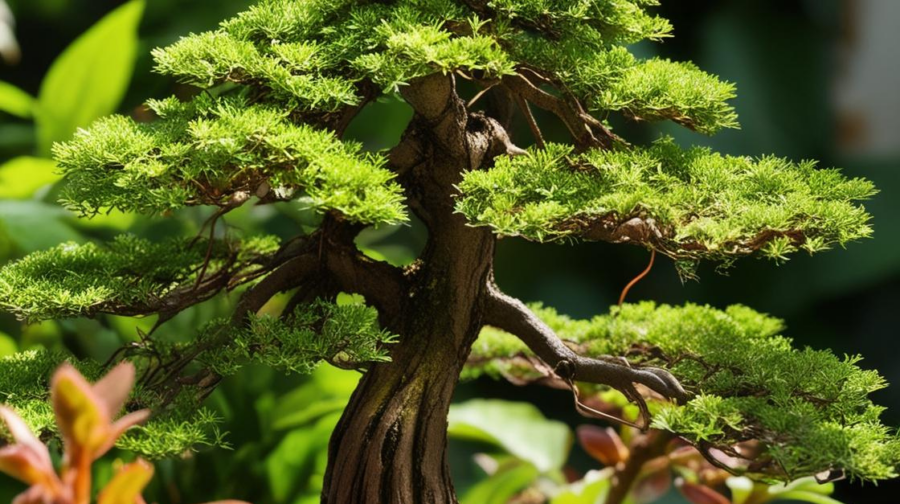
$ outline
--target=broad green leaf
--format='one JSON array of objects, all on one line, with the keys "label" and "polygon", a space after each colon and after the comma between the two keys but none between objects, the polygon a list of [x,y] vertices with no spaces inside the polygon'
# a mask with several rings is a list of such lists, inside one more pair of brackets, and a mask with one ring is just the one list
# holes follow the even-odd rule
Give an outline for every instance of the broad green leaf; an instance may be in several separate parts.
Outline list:
[{"label": "broad green leaf", "polygon": [[567,458],[572,442],[572,435],[565,423],[546,419],[536,407],[527,403],[519,403],[496,400],[472,400],[467,402],[454,405],[450,409],[448,434],[454,437],[479,441],[493,444],[523,460],[530,462],[543,473],[562,468]]},{"label": "broad green leaf", "polygon": [[11,84],[0,81],[0,111],[22,118],[30,118],[34,112],[35,100],[30,94]]},{"label": "broad green leaf", "polygon": [[80,218],[75,222],[79,228],[91,229],[104,228],[108,228],[120,231],[126,231],[138,218],[137,214],[124,212],[114,209],[112,209],[107,212],[98,214],[87,218]]},{"label": "broad green leaf", "polygon": [[569,484],[565,489],[554,496],[549,504],[596,504],[605,502],[610,489],[613,472],[610,468],[602,470],[593,470],[588,472],[582,480]]},{"label": "broad green leaf", "polygon": [[0,331],[0,357],[5,356],[12,355],[18,351],[18,345],[15,339],[10,336],[4,332]]},{"label": "broad green leaf", "polygon": [[727,478],[726,484],[730,490],[733,504],[744,504],[750,497],[754,493],[755,485],[753,481],[746,477],[740,476],[735,476]]},{"label": "broad green leaf", "polygon": [[52,160],[28,156],[20,156],[0,165],[0,198],[7,199],[23,199],[32,197],[37,190],[47,185],[57,182],[61,177],[55,172],[56,164]]},{"label": "broad green leaf", "polygon": [[507,504],[511,498],[526,488],[536,480],[540,474],[539,470],[532,464],[521,460],[513,460],[501,467],[487,479],[482,481],[470,489],[461,500],[461,504]]},{"label": "broad green leaf", "polygon": [[833,493],[834,489],[834,484],[830,482],[821,484],[816,481],[814,477],[809,476],[797,479],[787,484],[777,484],[769,487],[769,493],[778,494],[795,491],[810,492],[825,495],[829,495]]},{"label": "broad green leaf", "polygon": [[774,501],[793,501],[806,502],[814,504],[842,504],[841,502],[825,495],[818,493],[807,491],[791,491],[789,492],[779,493]]},{"label": "broad green leaf", "polygon": [[38,125],[38,145],[42,155],[49,155],[53,142],[69,139],[77,128],[87,126],[94,120],[115,111],[125,94],[131,77],[138,48],[138,27],[144,8],[144,0],[132,0],[107,15],[76,40],[54,61],[42,83],[38,98],[36,114]]},{"label": "broad green leaf", "polygon": [[340,417],[341,413],[335,413],[321,418],[313,428],[295,430],[286,435],[265,461],[265,466],[272,495],[276,502],[287,502],[295,491],[315,475],[315,462],[320,452],[327,451],[329,437]]},{"label": "broad green leaf", "polygon": [[12,243],[20,252],[27,253],[51,248],[63,242],[70,241],[83,242],[84,238],[64,221],[71,217],[65,210],[58,206],[31,200],[8,200],[0,202],[0,218]]}]

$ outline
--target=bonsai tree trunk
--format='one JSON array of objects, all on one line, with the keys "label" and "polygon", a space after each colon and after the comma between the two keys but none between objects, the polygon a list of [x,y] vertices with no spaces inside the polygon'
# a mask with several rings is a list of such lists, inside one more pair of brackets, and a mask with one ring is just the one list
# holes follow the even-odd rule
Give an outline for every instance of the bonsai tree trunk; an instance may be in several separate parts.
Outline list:
[{"label": "bonsai tree trunk", "polygon": [[465,170],[478,169],[496,147],[498,139],[505,146],[505,134],[500,138],[490,138],[490,132],[503,132],[493,121],[481,116],[467,116],[464,105],[456,94],[452,77],[436,75],[416,82],[403,94],[417,113],[402,143],[392,155],[413,210],[429,229],[429,242],[419,262],[407,271],[407,286],[396,313],[382,313],[382,321],[401,338],[391,353],[392,362],[373,365],[364,375],[333,434],[322,502],[330,503],[456,503],[446,458],[448,410],[458,377],[483,324],[483,312],[490,275],[495,239],[488,229],[467,227],[464,217],[454,212],[452,195]]}]

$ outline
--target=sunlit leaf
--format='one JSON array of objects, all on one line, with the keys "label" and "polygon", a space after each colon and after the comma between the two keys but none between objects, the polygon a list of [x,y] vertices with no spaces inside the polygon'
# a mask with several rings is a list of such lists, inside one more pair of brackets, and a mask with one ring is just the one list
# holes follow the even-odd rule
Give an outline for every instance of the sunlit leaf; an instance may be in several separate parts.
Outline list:
[{"label": "sunlit leaf", "polygon": [[128,464],[122,467],[113,478],[101,492],[98,498],[98,504],[135,504],[138,500],[142,491],[152,478],[154,470],[152,465],[139,458],[136,462]]},{"label": "sunlit leaf", "polygon": [[11,84],[0,81],[0,111],[22,118],[30,118],[34,109],[35,100],[30,94]]},{"label": "sunlit leaf", "polygon": [[509,453],[533,464],[542,472],[561,469],[568,455],[572,441],[572,436],[568,427],[562,422],[547,420],[535,406],[527,403],[516,403],[497,400],[473,400],[451,406],[449,417],[449,435],[453,437],[476,440],[496,445]]},{"label": "sunlit leaf", "polygon": [[93,120],[115,111],[126,92],[133,70],[138,48],[138,27],[144,8],[144,0],[132,0],[113,11],[73,42],[53,63],[41,86],[36,113],[38,125],[38,142],[40,153],[49,155],[52,143],[68,139],[78,127],[87,127]]},{"label": "sunlit leaf", "polygon": [[32,197],[37,190],[49,184],[57,182],[61,177],[55,172],[56,164],[52,160],[28,156],[20,156],[0,165],[0,198],[9,199],[20,199]]},{"label": "sunlit leaf", "polygon": [[505,465],[500,467],[497,472],[473,487],[461,498],[461,504],[507,504],[511,498],[531,485],[539,476],[539,471],[533,464],[519,460],[513,460]]},{"label": "sunlit leaf", "polygon": [[18,345],[15,339],[10,336],[4,332],[0,331],[0,357],[15,354],[18,350]]}]

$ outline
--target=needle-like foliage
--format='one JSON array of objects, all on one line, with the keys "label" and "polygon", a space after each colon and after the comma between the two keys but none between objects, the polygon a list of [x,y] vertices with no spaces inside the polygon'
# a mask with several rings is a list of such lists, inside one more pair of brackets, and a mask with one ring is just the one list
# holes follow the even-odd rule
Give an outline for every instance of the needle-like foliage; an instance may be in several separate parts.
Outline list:
[{"label": "needle-like foliage", "polygon": [[793,163],[778,157],[751,158],[719,155],[704,148],[680,149],[671,139],[662,139],[646,149],[594,150],[576,155],[569,146],[553,144],[524,156],[498,159],[494,169],[469,172],[460,186],[462,194],[457,207],[473,224],[492,226],[500,235],[519,236],[538,241],[562,239],[626,242],[652,247],[680,261],[707,259],[727,261],[756,252],[783,261],[788,253],[801,249],[811,253],[871,235],[868,213],[857,203],[876,193],[870,181],[847,178],[835,169],[818,169],[814,162]]},{"label": "needle-like foliage", "polygon": [[[722,310],[690,304],[680,307],[643,302],[611,309],[610,314],[578,321],[536,304],[533,311],[579,354],[590,356],[613,356],[626,358],[634,365],[654,365],[668,368],[694,397],[684,404],[660,403],[653,422],[654,428],[670,431],[705,449],[716,447],[727,450],[740,443],[760,442],[766,453],[755,457],[750,468],[735,468],[776,478],[790,478],[842,468],[853,479],[877,480],[895,477],[900,460],[900,438],[878,420],[884,408],[873,404],[868,395],[886,386],[884,379],[875,371],[860,369],[858,356],[839,358],[827,351],[793,348],[791,339],[781,336],[783,322],[739,305]],[[521,358],[532,354],[515,336],[487,327],[473,348],[468,375],[488,374],[527,380],[541,375]]]},{"label": "needle-like foliage", "polygon": [[109,207],[125,211],[162,212],[190,205],[236,206],[255,196],[272,200],[291,199],[302,189],[315,209],[336,211],[353,221],[370,224],[399,222],[405,220],[399,186],[392,182],[393,174],[384,168],[382,158],[361,153],[358,145],[340,142],[330,133],[290,122],[289,111],[267,106],[252,105],[243,97],[213,98],[205,95],[184,104],[173,98],[149,103],[162,120],[141,124],[119,115],[100,120],[89,129],[79,132],[74,140],[56,146],[54,151],[67,182],[64,202],[69,207],[87,216]]},{"label": "needle-like foliage", "polygon": [[[332,444],[325,497],[330,502],[369,502],[391,495],[400,500],[453,502],[443,445],[420,436],[442,438],[456,374],[484,320],[519,334],[486,329],[473,350],[467,373],[570,384],[572,376],[616,389],[633,402],[644,420],[650,418],[643,396],[682,402],[654,401],[652,427],[681,435],[721,466],[715,453],[736,456],[761,448],[734,470],[782,480],[837,469],[866,481],[894,477],[900,458],[900,442],[880,421],[869,394],[885,385],[881,376],[825,351],[793,348],[776,320],[741,307],[627,305],[589,321],[578,321],[538,308],[549,329],[493,283],[491,254],[496,236],[517,236],[536,241],[601,241],[636,244],[673,257],[685,277],[702,258],[730,263],[753,253],[781,261],[798,249],[813,253],[871,235],[870,216],[859,204],[876,192],[871,183],[807,161],[726,156],[701,148],[683,148],[667,137],[647,146],[632,145],[610,130],[609,114],[642,121],[669,121],[705,134],[739,126],[734,108],[735,86],[687,62],[634,56],[629,45],[671,37],[672,26],[653,12],[657,0],[263,0],[218,27],[153,51],[157,71],[195,89],[176,98],[149,101],[142,121],[122,116],[105,117],[53,149],[65,181],[61,202],[84,217],[114,209],[165,216],[187,205],[216,207],[210,224],[244,203],[266,204],[300,199],[323,216],[317,229],[279,244],[271,238],[152,242],[127,235],[107,244],[66,244],[28,256],[0,270],[0,306],[26,322],[103,314],[158,315],[160,325],[182,310],[243,285],[235,311],[175,343],[145,334],[118,354],[139,364],[141,378],[130,405],[164,412],[120,440],[119,445],[151,457],[171,456],[196,444],[221,444],[212,414],[189,415],[220,380],[248,363],[307,373],[323,360],[342,367],[368,369]],[[0,399],[15,405],[36,432],[53,433],[45,380],[63,357],[48,353],[28,353],[0,360]],[[363,227],[405,222],[410,207],[429,229],[429,245],[415,264],[404,271],[363,256],[354,242]],[[363,107],[391,93],[405,99],[415,113],[399,144],[386,152],[369,152],[343,135]],[[571,145],[547,143],[532,107],[556,116],[572,136]],[[537,144],[527,151],[517,146],[506,120],[516,106]],[[371,306],[336,304],[339,292],[361,294]],[[384,479],[358,460],[377,460],[396,471]],[[283,313],[272,317],[270,301],[280,293],[291,293]],[[618,474],[613,491],[622,503],[633,480]],[[81,363],[88,378],[99,375],[97,364]],[[470,98],[458,84],[479,88]],[[409,446],[423,447],[411,460]]]},{"label": "needle-like foliage", "polygon": [[[195,298],[197,302],[224,288],[252,280],[279,245],[273,237],[261,237],[238,242],[214,242],[210,248],[207,240],[190,241],[178,238],[157,244],[131,235],[121,235],[108,245],[66,243],[49,250],[32,254],[0,270],[0,306],[28,323],[55,318],[88,317],[101,313],[141,315],[167,311],[180,305],[185,298]],[[203,270],[203,263],[207,264],[205,279],[199,285],[196,278]],[[206,259],[208,249],[211,257]]]}]

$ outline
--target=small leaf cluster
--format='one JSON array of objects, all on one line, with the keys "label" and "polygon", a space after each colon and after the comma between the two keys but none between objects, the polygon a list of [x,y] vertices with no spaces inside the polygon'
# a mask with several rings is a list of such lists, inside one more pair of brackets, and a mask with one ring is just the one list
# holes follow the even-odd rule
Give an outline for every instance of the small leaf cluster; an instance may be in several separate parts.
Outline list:
[{"label": "small leaf cluster", "polygon": [[523,156],[498,158],[492,170],[468,172],[460,186],[461,194],[456,207],[473,225],[486,225],[507,236],[520,236],[537,241],[573,239],[639,243],[684,261],[707,259],[728,261],[755,252],[782,261],[788,253],[801,249],[812,253],[870,235],[869,216],[857,202],[876,193],[868,180],[847,178],[835,169],[818,169],[812,161],[797,163],[771,156],[756,159],[721,155],[704,148],[682,149],[666,137],[647,148],[625,148],[617,150],[592,150],[576,155],[570,147],[552,144]]},{"label": "small leaf cluster", "polygon": [[311,206],[319,210],[336,210],[352,221],[369,224],[405,221],[401,191],[380,156],[361,153],[359,144],[341,142],[329,132],[291,123],[288,111],[271,106],[253,105],[243,95],[218,97],[204,95],[184,104],[174,98],[151,102],[150,106],[163,120],[141,124],[121,116],[108,117],[79,132],[74,140],[57,145],[54,150],[60,168],[68,180],[63,200],[68,207],[89,216],[105,208],[152,213],[200,204],[230,207],[242,203],[254,195],[274,199],[288,199],[301,189],[306,192]]},{"label": "small leaf cluster", "polygon": [[[38,436],[45,439],[59,437],[55,415],[50,403],[49,386],[50,378],[62,362],[69,362],[90,381],[94,381],[104,374],[102,366],[94,360],[78,360],[58,351],[30,350],[0,358],[0,402],[11,406]],[[116,446],[151,459],[178,456],[202,446],[228,447],[218,429],[219,418],[209,410],[198,406],[185,395],[180,397],[172,407],[159,411],[147,424],[131,429],[117,441]],[[136,390],[128,409],[158,406],[158,397]],[[8,433],[2,432],[2,438],[9,440]]]},{"label": "small leaf cluster", "polygon": [[[185,239],[174,239],[156,243],[131,235],[120,235],[107,245],[66,243],[45,251],[33,253],[0,269],[0,307],[27,322],[63,318],[90,316],[100,313],[147,314],[167,308],[162,301],[171,293],[193,286],[205,260],[209,242],[203,239],[193,243]],[[234,275],[256,269],[260,260],[275,252],[279,243],[274,237],[259,237],[242,241],[213,243],[207,274],[226,273]]]},{"label": "small leaf cluster", "polygon": [[[611,313],[588,320],[574,320],[537,305],[534,312],[574,349],[585,356],[623,356],[636,365],[663,366],[673,373],[694,397],[685,404],[659,403],[652,427],[676,433],[695,444],[728,447],[754,439],[766,449],[755,472],[779,479],[790,479],[834,469],[844,470],[852,479],[877,480],[895,477],[900,463],[900,438],[878,420],[884,408],[872,404],[869,395],[887,385],[877,372],[858,368],[859,357],[839,358],[827,351],[793,348],[791,340],[780,335],[782,322],[739,305],[722,310],[690,304],[679,307],[644,302],[611,309]],[[484,372],[495,376],[522,373],[513,357],[531,354],[522,343],[511,335],[487,327],[473,348],[469,377]]]},{"label": "small leaf cluster", "polygon": [[232,375],[247,364],[260,364],[287,372],[311,373],[322,360],[343,368],[355,368],[371,362],[390,361],[386,345],[396,342],[396,336],[380,328],[377,322],[377,310],[362,304],[337,304],[315,299],[312,303],[299,304],[291,313],[278,317],[251,314],[247,327],[236,330],[229,320],[214,321],[205,330],[200,340],[220,337],[223,331],[228,334],[228,343],[214,348],[203,355],[211,370],[222,376]]}]

